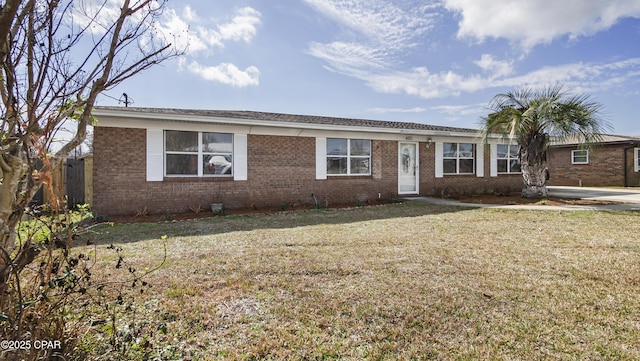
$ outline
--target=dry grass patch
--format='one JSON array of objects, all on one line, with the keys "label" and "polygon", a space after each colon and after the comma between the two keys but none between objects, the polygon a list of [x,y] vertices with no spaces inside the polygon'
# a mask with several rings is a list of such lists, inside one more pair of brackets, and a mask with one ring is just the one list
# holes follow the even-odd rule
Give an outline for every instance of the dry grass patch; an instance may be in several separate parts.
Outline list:
[{"label": "dry grass patch", "polygon": [[164,332],[153,332],[155,354],[171,358],[207,360],[226,359],[401,359],[508,360],[554,359],[640,359],[640,245],[638,241],[640,214],[628,212],[578,212],[448,208],[431,205],[404,204],[324,212],[300,212],[215,218],[167,224],[130,224],[101,229],[94,241],[103,244],[120,242],[137,268],[151,267],[163,254],[160,235],[167,234],[168,261],[162,269],[148,278],[154,288],[144,296],[145,310],[136,316],[162,323]]}]

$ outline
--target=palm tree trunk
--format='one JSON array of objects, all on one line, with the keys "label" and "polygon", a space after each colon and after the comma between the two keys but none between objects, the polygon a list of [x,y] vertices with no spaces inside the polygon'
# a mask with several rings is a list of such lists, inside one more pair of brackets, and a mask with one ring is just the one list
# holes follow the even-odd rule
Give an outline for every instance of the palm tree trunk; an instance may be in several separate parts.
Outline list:
[{"label": "palm tree trunk", "polygon": [[522,197],[527,198],[545,198],[549,195],[546,186],[547,173],[546,160],[546,151],[545,146],[546,140],[546,136],[542,134],[536,134],[528,140],[527,144],[522,145],[520,149],[520,158],[523,181]]},{"label": "palm tree trunk", "polygon": [[527,198],[546,198],[548,195],[548,191],[546,187],[546,167],[535,164],[526,166],[522,163],[523,180],[524,180],[522,192],[522,197]]}]

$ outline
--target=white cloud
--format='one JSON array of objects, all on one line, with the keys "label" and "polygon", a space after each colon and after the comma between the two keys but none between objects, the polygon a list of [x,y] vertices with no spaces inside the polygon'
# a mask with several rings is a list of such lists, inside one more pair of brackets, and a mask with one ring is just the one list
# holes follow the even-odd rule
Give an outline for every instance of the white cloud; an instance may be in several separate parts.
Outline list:
[{"label": "white cloud", "polygon": [[[484,76],[475,74],[467,76],[450,71],[438,73],[430,73],[425,67],[415,68],[411,71],[405,72],[398,71],[382,75],[371,75],[362,78],[368,81],[372,88],[382,93],[403,93],[427,99],[458,95],[463,92],[470,93],[492,88],[515,87],[524,85],[533,86],[540,86],[552,83],[563,83],[579,91],[593,92],[607,90],[619,85],[640,79],[640,57],[604,64],[575,63],[544,67],[522,75],[506,77],[499,66],[497,71]],[[481,59],[480,64],[486,64]]]},{"label": "white cloud", "polygon": [[206,80],[215,81],[236,87],[256,86],[259,85],[259,77],[260,73],[259,69],[254,66],[249,66],[244,70],[240,70],[236,65],[229,63],[222,63],[216,66],[204,66],[193,60],[187,67],[187,70],[201,77]]},{"label": "white cloud", "polygon": [[636,0],[585,1],[581,0],[444,0],[438,5],[416,5],[415,1],[365,0],[304,0],[317,12],[338,24],[339,31],[334,42],[310,42],[307,53],[326,62],[326,69],[362,80],[377,92],[410,95],[425,99],[439,98],[481,91],[489,89],[530,85],[534,86],[558,82],[582,90],[600,90],[639,80],[637,58],[608,64],[571,63],[549,66],[518,74],[514,60],[498,58],[487,53],[471,63],[476,64],[476,69],[432,71],[426,66],[415,66],[410,69],[402,69],[402,58],[416,48],[416,43],[425,41],[425,34],[433,30],[437,19],[443,11],[453,11],[460,15],[458,38],[470,38],[480,42],[488,38],[505,38],[527,51],[537,44],[546,43],[565,35],[574,38],[591,35],[612,26],[625,16],[640,17],[640,2]]},{"label": "white cloud", "polygon": [[199,21],[199,19],[196,12],[189,6],[187,4],[183,10],[183,17],[185,21],[190,22],[194,22]]},{"label": "white cloud", "polygon": [[178,48],[184,49],[188,43],[187,54],[192,55],[200,53],[209,54],[213,52],[216,48],[220,49],[224,48],[226,42],[231,41],[243,41],[246,43],[250,43],[257,33],[257,26],[261,21],[261,13],[249,7],[238,9],[233,17],[228,21],[211,28],[208,20],[204,20],[198,17],[190,7],[186,6],[183,11],[181,17],[174,9],[167,9],[161,22],[158,26],[159,30],[168,38],[173,38]]},{"label": "white cloud", "polygon": [[581,62],[556,66],[549,66],[538,69],[523,75],[501,79],[494,82],[491,86],[507,86],[511,87],[523,85],[536,86],[540,86],[551,83],[562,83],[581,92],[588,92],[605,91],[622,84],[640,80],[640,58],[631,58],[625,60],[609,63],[602,64],[586,63]]},{"label": "white cloud", "polygon": [[416,36],[429,30],[433,25],[432,17],[427,10],[433,7],[422,5],[401,8],[402,2],[394,2],[382,0],[304,0],[310,5],[320,12],[347,27],[362,34],[368,38],[389,47],[400,47],[408,46],[407,42]]},{"label": "white cloud", "polygon": [[155,27],[164,37],[167,41],[171,43],[175,49],[185,50],[186,48],[190,52],[207,51],[207,44],[200,39],[191,35],[188,22],[189,15],[183,19],[177,13],[174,9],[167,9],[163,14],[163,16],[161,20]]},{"label": "white cloud", "polygon": [[406,4],[402,1],[370,0],[304,0],[311,6],[320,13],[339,24],[346,29],[340,36],[340,40],[327,43],[311,42],[308,54],[327,61],[333,70],[350,75],[366,69],[386,67],[397,61],[396,56],[413,48],[416,44],[416,38],[431,29],[434,24],[434,16],[433,6],[425,5]]},{"label": "white cloud", "polygon": [[403,93],[416,96],[427,99],[448,96],[456,96],[463,92],[472,92],[480,90],[486,87],[487,79],[482,78],[478,75],[464,76],[451,71],[436,73],[432,73],[425,67],[418,67],[408,71],[397,71],[378,75],[372,74],[365,79],[374,90],[385,93]]},{"label": "white cloud", "polygon": [[485,73],[484,77],[478,74],[464,75],[451,71],[445,71],[437,73],[432,73],[425,67],[417,67],[407,71],[393,71],[379,74],[367,73],[361,76],[374,90],[384,93],[404,93],[426,99],[450,96],[457,96],[463,92],[469,93],[481,90],[491,86],[495,79],[500,79],[513,72],[512,65],[508,62],[495,60],[492,56],[484,54],[481,59],[475,62]]},{"label": "white cloud", "polygon": [[640,17],[640,2],[636,0],[610,0],[604,1],[592,0],[588,1],[582,0],[520,0],[516,1],[508,0],[444,0],[444,8],[460,14],[458,37],[475,39],[481,42],[487,38],[504,38],[520,45],[523,49],[528,50],[537,44],[548,43],[561,36],[567,35],[572,38],[591,35],[611,27],[623,17]]},{"label": "white cloud", "polygon": [[103,34],[107,28],[106,24],[114,23],[118,18],[120,14],[120,4],[115,0],[102,1],[92,0],[88,0],[80,3],[73,7],[71,15],[74,26],[85,27],[89,26],[88,31],[98,34]]},{"label": "white cloud", "polygon": [[[179,63],[179,68],[183,68],[184,64],[190,62],[189,70],[207,80],[216,81],[237,87],[259,85],[259,69],[254,66],[247,67],[244,71],[230,63],[223,63],[216,66],[205,66],[194,60],[199,56],[207,57],[217,50],[221,51],[229,41],[250,43],[257,34],[257,27],[261,22],[261,13],[250,7],[237,8],[234,14],[225,22],[215,25],[211,19],[202,19],[188,4],[180,12],[165,5],[162,14],[156,22],[150,25],[156,32],[149,32],[143,35],[142,42],[150,43],[153,39],[158,40],[158,35],[166,43],[171,43],[174,48],[185,53],[184,58]],[[96,33],[104,33],[107,24],[113,23],[120,15],[121,0],[87,0],[74,9],[73,20],[77,26],[89,26],[93,22],[88,31]],[[131,19],[132,23],[138,21],[140,13]],[[159,3],[153,2],[149,6],[158,7]],[[131,7],[137,6],[135,0]]]},{"label": "white cloud", "polygon": [[457,122],[462,119],[478,119],[482,116],[487,114],[487,103],[483,104],[454,105],[443,105],[433,106],[429,109],[440,113],[443,119],[448,122]]},{"label": "white cloud", "polygon": [[220,36],[222,40],[244,41],[249,44],[257,32],[256,26],[260,24],[261,20],[261,13],[254,9],[249,7],[245,7],[238,10],[237,13],[231,21],[218,26]]},{"label": "white cloud", "polygon": [[492,77],[497,77],[506,76],[512,74],[514,70],[512,61],[501,61],[494,59],[494,57],[489,54],[483,54],[480,60],[473,62],[478,66],[486,72],[492,75]]},{"label": "white cloud", "polygon": [[383,50],[382,50],[358,43],[334,42],[326,44],[312,42],[307,52],[309,54],[325,60],[332,68],[341,73],[350,74],[356,74],[364,70],[383,69],[390,65]]},{"label": "white cloud", "polygon": [[392,113],[422,113],[427,111],[429,109],[421,107],[405,108],[384,108],[378,107],[376,108],[372,108],[368,109],[369,112],[381,114]]},{"label": "white cloud", "polygon": [[478,115],[486,113],[486,104],[471,104],[469,105],[442,105],[430,107],[431,110],[435,110],[442,113],[454,116],[459,116]]},{"label": "white cloud", "polygon": [[[227,21],[212,27],[209,20],[200,18],[189,6],[185,6],[180,17],[174,9],[167,9],[159,28],[166,37],[172,37],[174,45],[180,49],[187,49],[185,56],[178,64],[181,69],[185,68],[192,73],[197,75],[206,80],[218,82],[236,87],[258,86],[260,71],[256,66],[250,66],[241,71],[236,65],[226,62],[214,66],[201,64],[216,50],[222,52],[226,43],[230,41],[250,43],[257,34],[257,27],[261,22],[261,13],[254,9],[249,7],[237,9],[232,17]],[[185,66],[188,62],[190,66]]]}]

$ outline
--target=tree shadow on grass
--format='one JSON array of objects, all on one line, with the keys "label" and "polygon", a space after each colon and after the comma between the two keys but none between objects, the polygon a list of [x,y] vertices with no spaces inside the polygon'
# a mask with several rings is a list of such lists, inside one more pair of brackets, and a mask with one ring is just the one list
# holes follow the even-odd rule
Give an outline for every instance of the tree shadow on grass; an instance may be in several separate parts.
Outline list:
[{"label": "tree shadow on grass", "polygon": [[336,209],[306,210],[253,214],[214,216],[206,218],[202,217],[189,220],[171,220],[156,222],[148,222],[117,224],[105,223],[94,227],[76,241],[75,245],[94,244],[122,244],[148,240],[159,239],[164,236],[177,237],[216,235],[233,232],[242,232],[260,229],[283,229],[328,224],[346,224],[396,218],[417,217],[470,210],[466,207],[429,204],[425,203],[407,202],[394,204]]}]

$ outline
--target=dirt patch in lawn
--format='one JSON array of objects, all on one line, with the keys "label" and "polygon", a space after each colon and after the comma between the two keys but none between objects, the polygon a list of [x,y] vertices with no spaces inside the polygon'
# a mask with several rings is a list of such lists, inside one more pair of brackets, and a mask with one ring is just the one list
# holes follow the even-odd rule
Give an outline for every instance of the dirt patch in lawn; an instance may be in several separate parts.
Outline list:
[{"label": "dirt patch in lawn", "polygon": [[[519,195],[501,195],[482,194],[478,195],[464,195],[447,198],[453,199],[463,203],[484,204],[511,205],[567,206],[578,205],[600,205],[621,204],[618,202],[583,199],[575,199],[555,197],[550,197],[543,199],[530,199],[524,198]],[[199,212],[167,213],[161,214],[127,215],[109,216],[108,221],[120,224],[127,223],[143,223],[174,222],[187,220],[207,218],[219,216],[214,214],[208,210],[203,210]],[[269,207],[234,209],[225,209],[223,215],[227,216],[232,215],[259,214],[272,214],[280,212],[303,211],[315,210],[312,206],[306,205],[292,205],[285,207]],[[399,202],[399,201],[379,200],[381,201],[370,201],[363,204],[343,203],[331,205],[323,209],[338,209],[373,206]]]},{"label": "dirt patch in lawn", "polygon": [[[108,221],[119,224],[128,223],[143,223],[174,222],[188,220],[216,217],[222,216],[214,214],[209,210],[203,210],[198,212],[169,213],[159,214],[116,215],[108,216]],[[291,205],[275,207],[260,207],[236,209],[225,209],[222,215],[227,216],[253,214],[273,214],[282,212],[305,211],[315,211],[314,207],[310,205],[299,205]],[[335,203],[321,209],[341,209],[374,206],[402,202],[395,200],[376,200],[365,202],[361,204],[347,203]]]},{"label": "dirt patch in lawn", "polygon": [[620,204],[620,202],[584,199],[577,199],[554,197],[550,197],[542,199],[532,199],[524,198],[519,195],[464,195],[451,198],[464,203],[487,204],[512,205],[534,205],[557,206],[588,205],[601,205]]}]

